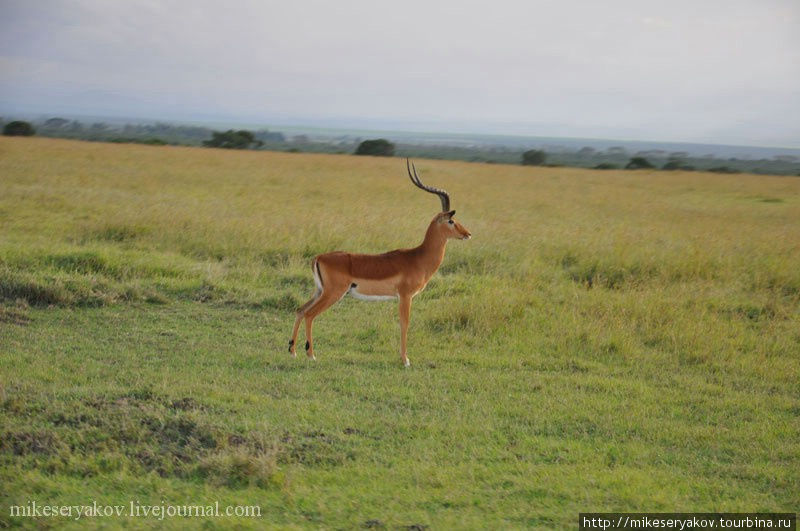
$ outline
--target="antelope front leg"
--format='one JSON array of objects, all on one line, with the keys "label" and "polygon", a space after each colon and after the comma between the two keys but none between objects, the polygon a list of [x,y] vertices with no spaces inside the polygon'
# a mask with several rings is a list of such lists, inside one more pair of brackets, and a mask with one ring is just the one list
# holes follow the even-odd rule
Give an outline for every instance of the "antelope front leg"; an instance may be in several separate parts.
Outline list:
[{"label": "antelope front leg", "polygon": [[409,323],[411,306],[411,296],[401,296],[399,303],[399,313],[401,332],[401,356],[404,366],[406,367],[410,366],[410,362],[407,356],[407,331]]}]

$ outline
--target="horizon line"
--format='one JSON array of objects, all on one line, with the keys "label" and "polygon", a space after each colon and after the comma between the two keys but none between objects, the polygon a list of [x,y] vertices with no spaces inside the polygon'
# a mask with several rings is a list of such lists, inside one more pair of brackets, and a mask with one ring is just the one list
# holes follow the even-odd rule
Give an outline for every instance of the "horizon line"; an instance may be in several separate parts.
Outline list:
[{"label": "horizon line", "polygon": [[[800,146],[748,143],[726,143],[722,141],[670,140],[646,138],[640,139],[617,137],[546,135],[530,133],[508,132],[476,132],[472,129],[468,132],[447,130],[444,124],[442,129],[401,128],[402,120],[390,119],[342,117],[317,119],[304,117],[287,118],[303,123],[294,124],[260,118],[229,117],[215,116],[186,118],[172,117],[161,119],[148,116],[125,116],[121,114],[98,114],[78,112],[23,111],[12,113],[25,117],[37,116],[37,119],[53,118],[86,119],[103,119],[115,121],[133,121],[139,123],[170,123],[210,127],[214,125],[262,127],[275,132],[281,132],[276,128],[339,131],[356,131],[368,133],[396,133],[426,135],[448,135],[466,137],[485,137],[527,139],[540,139],[601,142],[612,143],[682,144],[700,146],[716,146],[730,148],[749,148],[800,151]],[[359,122],[360,121],[371,122],[376,127],[353,125],[336,125],[324,124],[331,121]],[[487,129],[505,124],[513,124],[513,122],[486,122]],[[4,115],[13,114],[4,110],[0,111]],[[432,125],[446,122],[427,122]],[[391,129],[391,123],[400,128]],[[480,125],[471,123],[472,128]],[[386,124],[382,127],[379,126],[382,121]],[[404,123],[415,124],[413,120]],[[15,116],[8,116],[12,121]]]}]

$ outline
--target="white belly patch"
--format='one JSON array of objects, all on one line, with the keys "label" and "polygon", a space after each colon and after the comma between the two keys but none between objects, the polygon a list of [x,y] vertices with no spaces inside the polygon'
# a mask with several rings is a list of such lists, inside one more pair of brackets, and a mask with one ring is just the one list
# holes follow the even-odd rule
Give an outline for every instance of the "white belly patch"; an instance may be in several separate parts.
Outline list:
[{"label": "white belly patch", "polygon": [[396,295],[366,295],[361,293],[357,291],[357,287],[351,287],[348,291],[349,294],[355,298],[360,300],[371,301],[381,301],[394,300],[399,297]]}]

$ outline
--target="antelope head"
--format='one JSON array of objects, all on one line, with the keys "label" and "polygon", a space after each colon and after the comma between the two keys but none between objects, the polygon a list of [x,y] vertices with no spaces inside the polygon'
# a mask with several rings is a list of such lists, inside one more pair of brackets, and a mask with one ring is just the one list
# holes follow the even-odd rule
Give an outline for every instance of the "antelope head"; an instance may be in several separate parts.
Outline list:
[{"label": "antelope head", "polygon": [[456,211],[450,209],[450,199],[449,194],[445,191],[434,187],[428,186],[422,183],[413,164],[407,158],[407,168],[409,176],[413,184],[425,191],[439,196],[442,206],[442,212],[436,215],[431,223],[431,228],[435,228],[438,233],[446,239],[460,239],[465,240],[470,239],[471,235],[470,231],[458,222],[453,219]]}]

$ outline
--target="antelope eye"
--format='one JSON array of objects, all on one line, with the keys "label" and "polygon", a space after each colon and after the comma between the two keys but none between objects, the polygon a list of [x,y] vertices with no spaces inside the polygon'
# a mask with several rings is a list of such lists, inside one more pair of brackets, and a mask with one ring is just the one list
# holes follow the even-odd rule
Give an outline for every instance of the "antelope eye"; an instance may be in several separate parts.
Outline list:
[{"label": "antelope eye", "polygon": [[449,220],[448,223],[449,224],[453,225],[454,223],[454,221],[453,220]]}]

